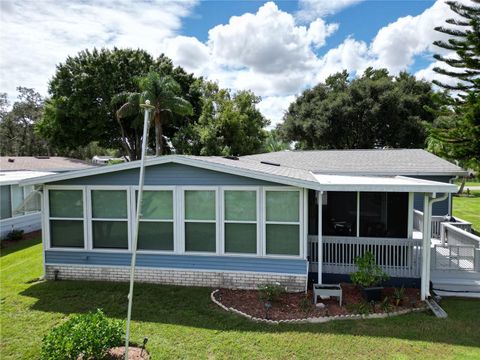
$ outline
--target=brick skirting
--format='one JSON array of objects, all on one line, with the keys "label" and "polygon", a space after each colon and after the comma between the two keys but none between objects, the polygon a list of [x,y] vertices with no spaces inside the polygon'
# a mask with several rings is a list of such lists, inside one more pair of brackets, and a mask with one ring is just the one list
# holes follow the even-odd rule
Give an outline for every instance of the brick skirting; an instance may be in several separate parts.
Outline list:
[{"label": "brick skirting", "polygon": [[[171,269],[149,268],[141,267],[143,268],[136,268],[135,280],[139,282],[176,285],[226,288],[237,289],[257,289],[258,285],[276,282],[287,288],[288,292],[304,291],[306,284],[306,275],[288,275],[252,272],[230,272]],[[111,267],[68,265],[46,265],[46,278],[51,280],[55,278],[55,271],[58,270],[57,278],[61,280],[96,280],[120,282],[125,282],[130,280],[129,267]]]}]

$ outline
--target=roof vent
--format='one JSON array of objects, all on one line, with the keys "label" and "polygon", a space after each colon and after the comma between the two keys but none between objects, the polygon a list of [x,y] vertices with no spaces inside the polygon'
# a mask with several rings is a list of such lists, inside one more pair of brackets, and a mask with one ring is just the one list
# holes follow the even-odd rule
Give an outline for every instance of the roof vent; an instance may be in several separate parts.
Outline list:
[{"label": "roof vent", "polygon": [[36,159],[50,159],[50,157],[48,156],[35,156]]},{"label": "roof vent", "polygon": [[230,155],[226,156],[224,156],[225,159],[234,160],[239,160],[239,157]]},{"label": "roof vent", "polygon": [[11,163],[12,163],[16,160],[12,158],[8,158],[8,162]]},{"label": "roof vent", "polygon": [[278,163],[271,162],[265,161],[261,161],[262,165],[263,164],[274,166],[282,166]]}]

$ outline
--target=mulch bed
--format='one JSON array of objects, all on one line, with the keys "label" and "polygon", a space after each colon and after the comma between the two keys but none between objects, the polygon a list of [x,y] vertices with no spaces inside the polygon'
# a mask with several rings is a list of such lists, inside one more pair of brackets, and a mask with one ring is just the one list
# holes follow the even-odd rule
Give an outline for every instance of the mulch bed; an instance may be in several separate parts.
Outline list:
[{"label": "mulch bed", "polygon": [[[147,351],[142,349],[138,347],[133,347],[129,346],[129,350],[128,359],[131,360],[148,360],[151,358],[150,357]],[[116,347],[109,350],[107,354],[106,359],[111,360],[123,360],[125,355],[125,348],[126,347],[122,346],[120,347]]]},{"label": "mulch bed", "polygon": [[[313,294],[311,289],[306,293],[283,293],[268,311],[268,317],[263,302],[259,298],[258,290],[243,290],[221,289],[215,294],[215,298],[228,308],[231,307],[256,318],[267,318],[271,320],[281,320],[304,319],[314,317],[318,317],[342,315],[359,314],[359,308],[360,304],[367,305],[362,297],[360,290],[356,286],[346,283],[342,283],[343,306],[340,307],[337,298],[323,299],[318,298],[318,302],[325,304],[324,308],[316,307],[313,302]],[[395,306],[395,302],[393,296],[395,289],[385,287],[382,293],[382,300],[388,295],[391,305],[390,312],[422,307],[422,303],[419,296],[419,289],[411,288],[406,288],[404,298],[399,307]],[[368,306],[369,313],[385,313],[380,303]]]},{"label": "mulch bed", "polygon": [[23,241],[28,240],[35,238],[38,238],[42,236],[42,234],[41,230],[22,234],[22,239],[18,240],[2,240],[1,243],[2,248],[5,248],[13,244],[15,244]]}]

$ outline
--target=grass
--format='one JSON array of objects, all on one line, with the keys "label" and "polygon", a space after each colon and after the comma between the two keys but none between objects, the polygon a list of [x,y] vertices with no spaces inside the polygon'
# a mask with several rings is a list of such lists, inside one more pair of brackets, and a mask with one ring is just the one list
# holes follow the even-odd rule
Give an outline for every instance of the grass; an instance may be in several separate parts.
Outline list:
[{"label": "grass", "polygon": [[477,191],[471,191],[472,197],[453,197],[453,215],[458,217],[464,220],[471,222],[474,229],[478,232],[480,231],[480,191],[476,190]]},{"label": "grass", "polygon": [[[467,180],[465,183],[465,185],[466,187],[471,186],[480,186],[480,181],[474,179],[469,181]],[[457,179],[456,181],[455,179],[455,184],[459,186],[461,185],[462,181],[461,179]]]},{"label": "grass", "polygon": [[[436,318],[429,313],[418,313],[384,319],[336,321],[324,324],[273,326],[253,323],[239,316],[225,312],[212,304],[209,298],[210,289],[136,284],[132,329],[132,339],[140,343],[145,335],[149,338],[148,348],[154,359],[276,359],[344,358],[367,359],[480,359],[480,300],[455,299],[443,300],[442,305],[450,316],[444,320]],[[122,283],[55,281],[36,281],[42,273],[42,253],[40,239],[33,239],[15,244],[3,250],[0,261],[1,271],[1,303],[0,316],[1,326],[0,359],[37,359],[43,335],[52,327],[59,324],[71,315],[102,308],[109,317],[125,319],[127,303],[127,284]]]}]

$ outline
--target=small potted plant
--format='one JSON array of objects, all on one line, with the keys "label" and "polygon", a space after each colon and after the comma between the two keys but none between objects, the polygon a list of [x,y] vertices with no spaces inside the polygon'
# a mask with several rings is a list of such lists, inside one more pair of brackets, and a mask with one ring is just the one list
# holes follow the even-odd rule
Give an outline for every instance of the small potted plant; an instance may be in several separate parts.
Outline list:
[{"label": "small potted plant", "polygon": [[376,264],[374,255],[370,252],[365,252],[363,256],[359,257],[356,257],[355,262],[359,270],[350,275],[352,282],[361,288],[362,295],[367,302],[376,301],[380,301],[383,287],[379,286],[383,281],[387,280],[389,276]]}]

